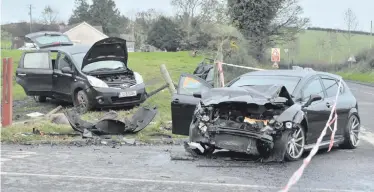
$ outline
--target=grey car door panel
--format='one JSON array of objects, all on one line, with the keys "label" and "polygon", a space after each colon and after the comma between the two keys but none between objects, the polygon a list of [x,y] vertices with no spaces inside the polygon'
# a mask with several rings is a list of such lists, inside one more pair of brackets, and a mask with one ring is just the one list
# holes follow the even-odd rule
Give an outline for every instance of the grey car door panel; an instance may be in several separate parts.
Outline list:
[{"label": "grey car door panel", "polygon": [[329,117],[329,109],[326,98],[324,90],[319,77],[315,76],[308,80],[308,81],[304,87],[301,91],[302,98],[302,102],[306,102],[309,98],[309,96],[313,94],[317,94],[321,96],[322,100],[317,101],[313,102],[310,106],[306,107],[303,109],[306,114],[308,121],[308,125],[307,142],[308,144],[315,143],[323,130]]},{"label": "grey car door panel", "polygon": [[330,107],[332,111],[332,108],[335,103],[337,92],[338,94],[336,105],[336,112],[338,116],[337,126],[338,128],[336,134],[337,135],[342,135],[345,127],[347,123],[349,112],[351,107],[349,106],[351,102],[350,98],[345,95],[344,91],[343,82],[339,91],[338,93],[339,84],[339,80],[336,79],[332,77],[326,76],[322,76],[321,78],[325,89],[326,91],[327,96],[326,101],[331,105]]},{"label": "grey car door panel", "polygon": [[193,113],[200,99],[193,96],[194,93],[201,92],[212,88],[212,86],[202,79],[193,75],[187,74],[181,74],[176,93],[172,97],[171,107],[172,113],[172,130],[173,134],[185,135],[189,135],[189,127],[193,117]]},{"label": "grey car door panel", "polygon": [[50,96],[52,89],[52,76],[53,72],[51,59],[48,51],[39,50],[37,51],[32,51],[24,52],[21,57],[18,67],[16,71],[16,82],[21,85],[24,89],[27,95],[32,96],[34,95],[39,96]]},{"label": "grey car door panel", "polygon": [[74,70],[74,66],[70,57],[63,53],[59,53],[58,55],[53,73],[53,88],[54,96],[59,99],[67,101],[71,101],[71,93],[72,95],[71,85],[73,82],[73,74],[63,73],[61,69],[65,67],[69,67]]}]

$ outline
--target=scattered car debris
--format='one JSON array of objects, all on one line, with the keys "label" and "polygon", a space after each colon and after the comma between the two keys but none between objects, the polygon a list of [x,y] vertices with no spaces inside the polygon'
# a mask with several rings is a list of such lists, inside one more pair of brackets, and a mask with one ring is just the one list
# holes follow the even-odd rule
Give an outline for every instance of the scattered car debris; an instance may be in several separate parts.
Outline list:
[{"label": "scattered car debris", "polygon": [[153,119],[157,113],[157,107],[141,107],[132,117],[131,119],[127,119],[119,120],[116,111],[111,111],[105,114],[99,121],[95,122],[91,122],[85,121],[80,118],[80,114],[76,108],[71,109],[64,112],[70,124],[74,130],[82,133],[86,137],[91,136],[87,133],[91,131],[93,135],[114,135],[130,133],[136,133],[140,131],[146,127]]},{"label": "scattered car debris", "polygon": [[35,112],[27,114],[27,116],[32,117],[30,118],[34,118],[44,116],[44,114],[39,112]]},{"label": "scattered car debris", "polygon": [[62,113],[57,113],[59,114],[54,114],[50,115],[50,119],[51,123],[58,124],[64,124],[68,125],[69,123],[69,122],[66,116]]},{"label": "scattered car debris", "polygon": [[125,138],[121,139],[124,141],[124,144],[129,145],[135,145],[136,140],[131,138],[131,139],[123,137]]}]

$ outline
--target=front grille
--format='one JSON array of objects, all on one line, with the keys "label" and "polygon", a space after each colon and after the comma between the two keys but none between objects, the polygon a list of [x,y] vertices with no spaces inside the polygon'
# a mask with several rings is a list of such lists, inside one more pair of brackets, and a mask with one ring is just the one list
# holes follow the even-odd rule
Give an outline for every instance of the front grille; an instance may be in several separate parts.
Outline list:
[{"label": "front grille", "polygon": [[120,98],[116,96],[115,97],[111,97],[112,103],[117,104],[121,103],[125,103],[135,101],[139,101],[141,98],[141,94],[138,94],[138,95],[131,97],[126,97]]},{"label": "front grille", "polygon": [[[117,82],[106,82],[109,87],[118,88],[123,88],[121,89],[125,88],[132,87],[130,86],[136,85],[136,81],[135,80],[133,81],[128,81],[119,83]],[[127,84],[127,87],[122,87],[123,84]]]}]

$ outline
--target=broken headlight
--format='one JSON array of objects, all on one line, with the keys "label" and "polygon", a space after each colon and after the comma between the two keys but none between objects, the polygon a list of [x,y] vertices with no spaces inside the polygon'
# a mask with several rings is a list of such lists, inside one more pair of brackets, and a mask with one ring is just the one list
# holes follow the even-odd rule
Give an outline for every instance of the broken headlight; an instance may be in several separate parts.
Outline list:
[{"label": "broken headlight", "polygon": [[143,79],[141,75],[139,73],[135,72],[134,71],[134,75],[136,82],[136,84],[140,84],[143,83]]},{"label": "broken headlight", "polygon": [[88,74],[87,79],[89,82],[91,86],[101,88],[107,88],[108,86],[105,82],[95,77],[91,76],[89,76]]}]

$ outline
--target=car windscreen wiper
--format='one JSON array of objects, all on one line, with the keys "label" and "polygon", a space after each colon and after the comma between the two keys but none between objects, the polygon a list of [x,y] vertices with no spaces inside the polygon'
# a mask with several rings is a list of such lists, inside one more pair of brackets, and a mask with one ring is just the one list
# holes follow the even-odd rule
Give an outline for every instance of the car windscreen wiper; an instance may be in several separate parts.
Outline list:
[{"label": "car windscreen wiper", "polygon": [[101,68],[89,71],[86,72],[92,73],[93,71],[93,73],[98,72],[102,72],[109,71],[113,72],[111,71],[120,71],[118,70],[122,71],[126,69],[123,67],[119,67],[117,68]]}]

